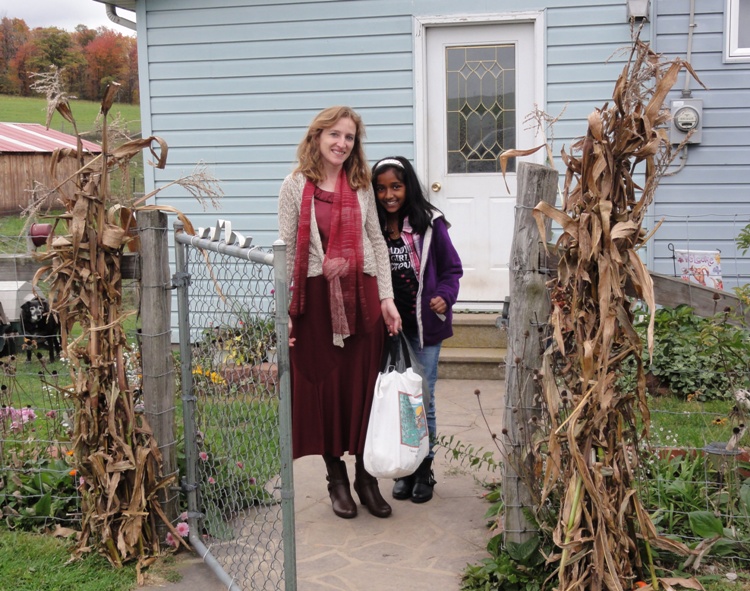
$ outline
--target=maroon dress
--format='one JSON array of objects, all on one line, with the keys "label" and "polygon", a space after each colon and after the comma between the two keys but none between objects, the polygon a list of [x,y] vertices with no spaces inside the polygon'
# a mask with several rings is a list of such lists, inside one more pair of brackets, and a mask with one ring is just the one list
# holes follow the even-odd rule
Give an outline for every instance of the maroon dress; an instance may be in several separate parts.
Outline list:
[{"label": "maroon dress", "polygon": [[[308,277],[306,281],[306,309],[302,316],[293,320],[292,336],[297,340],[290,350],[291,370],[293,457],[328,454],[335,456],[363,453],[375,382],[378,374],[385,333],[376,277],[364,274],[365,298],[368,320],[365,324],[360,310],[357,315],[356,333],[344,339],[344,348],[334,345],[329,302],[328,283],[324,276]],[[332,193],[315,190],[315,215],[325,250],[328,239]]]}]

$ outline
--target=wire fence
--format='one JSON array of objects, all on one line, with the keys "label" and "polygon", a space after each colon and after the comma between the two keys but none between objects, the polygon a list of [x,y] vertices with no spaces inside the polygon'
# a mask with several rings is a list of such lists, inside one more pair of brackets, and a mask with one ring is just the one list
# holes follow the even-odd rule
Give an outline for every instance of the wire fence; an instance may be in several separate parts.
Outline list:
[{"label": "wire fence", "polygon": [[[188,513],[192,530],[202,532],[201,541],[222,569],[218,574],[242,590],[295,589],[293,509],[288,398],[288,391],[282,392],[279,357],[287,354],[284,346],[278,346],[276,310],[278,303],[272,253],[255,248],[230,247],[223,241],[202,240],[177,233],[177,242],[184,238],[184,257],[178,254],[177,280],[187,296],[180,303],[180,333],[183,381],[183,414],[185,454],[184,487],[188,492]],[[283,273],[279,281],[285,285]]]}]

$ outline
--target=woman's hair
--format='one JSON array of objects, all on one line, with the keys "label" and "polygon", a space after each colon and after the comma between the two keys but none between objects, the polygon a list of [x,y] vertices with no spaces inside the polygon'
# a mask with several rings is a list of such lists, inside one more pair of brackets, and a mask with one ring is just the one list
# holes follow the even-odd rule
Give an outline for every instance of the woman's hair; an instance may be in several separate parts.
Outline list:
[{"label": "woman's hair", "polygon": [[403,219],[408,216],[411,227],[419,234],[424,234],[429,226],[432,218],[432,212],[440,210],[430,203],[425,196],[425,192],[412,165],[406,158],[398,156],[381,159],[372,168],[372,184],[376,197],[377,209],[381,227],[385,228],[386,213],[377,196],[377,179],[380,174],[390,169],[405,186],[405,201],[403,206],[399,211],[399,229],[403,229]]},{"label": "woman's hair", "polygon": [[324,168],[318,140],[322,132],[334,126],[340,119],[349,118],[354,122],[356,129],[354,144],[351,152],[343,166],[351,188],[357,190],[366,187],[370,181],[370,173],[362,144],[365,134],[364,125],[360,116],[350,107],[342,106],[334,106],[321,111],[312,121],[305,136],[300,143],[297,149],[297,156],[298,164],[294,172],[299,172],[316,184],[325,181]]}]

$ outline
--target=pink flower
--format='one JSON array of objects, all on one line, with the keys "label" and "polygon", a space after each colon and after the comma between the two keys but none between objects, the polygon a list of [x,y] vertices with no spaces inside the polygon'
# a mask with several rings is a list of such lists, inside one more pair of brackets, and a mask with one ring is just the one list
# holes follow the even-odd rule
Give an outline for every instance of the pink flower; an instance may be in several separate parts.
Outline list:
[{"label": "pink flower", "polygon": [[187,521],[188,517],[188,512],[184,511],[186,512],[181,513],[179,517],[180,520],[183,521]]},{"label": "pink flower", "polygon": [[176,529],[178,533],[179,533],[182,538],[187,537],[189,533],[189,526],[186,522],[181,522],[176,525]]},{"label": "pink flower", "polygon": [[13,421],[10,426],[11,430],[15,432],[18,432],[22,430],[22,424],[17,421]]},{"label": "pink flower", "polygon": [[57,413],[55,410],[51,410],[46,413],[46,415],[47,417],[53,419],[57,417]]},{"label": "pink flower", "polygon": [[216,481],[213,477],[209,477],[208,479],[208,483],[213,485],[214,483],[215,485]]},{"label": "pink flower", "polygon": [[35,420],[36,416],[33,410],[29,407],[24,407],[26,408],[21,409],[20,415],[23,423],[27,423],[27,422]]},{"label": "pink flower", "polygon": [[207,461],[208,459],[208,454],[205,452],[200,452],[199,454],[199,458],[203,461]]},{"label": "pink flower", "polygon": [[178,544],[177,540],[173,537],[171,532],[168,532],[166,536],[166,543],[171,546],[177,548]]},{"label": "pink flower", "polygon": [[79,487],[83,487],[85,484],[86,483],[84,477],[82,476],[80,477],[79,478]]},{"label": "pink flower", "polygon": [[251,477],[249,478],[249,482],[251,485],[255,485],[256,483],[257,482],[255,477]]},{"label": "pink flower", "polygon": [[243,463],[238,461],[239,462],[236,462],[237,467],[241,469],[244,468],[244,464]]}]

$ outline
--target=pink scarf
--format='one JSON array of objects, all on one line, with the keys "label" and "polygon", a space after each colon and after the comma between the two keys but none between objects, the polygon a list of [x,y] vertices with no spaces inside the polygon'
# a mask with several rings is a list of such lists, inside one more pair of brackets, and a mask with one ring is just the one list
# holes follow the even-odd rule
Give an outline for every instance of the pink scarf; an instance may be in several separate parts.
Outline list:
[{"label": "pink scarf", "polygon": [[[361,214],[357,193],[350,187],[343,168],[337,180],[332,207],[330,233],[327,250],[323,262],[323,274],[329,284],[329,304],[331,313],[334,342],[343,346],[343,339],[355,333],[358,309],[362,312],[364,321],[368,321],[365,303],[363,276],[364,263]],[[303,190],[297,237],[293,282],[294,288],[289,312],[292,319],[304,315],[306,302],[305,290],[309,261],[309,250],[312,204],[315,185],[308,179]]]}]

